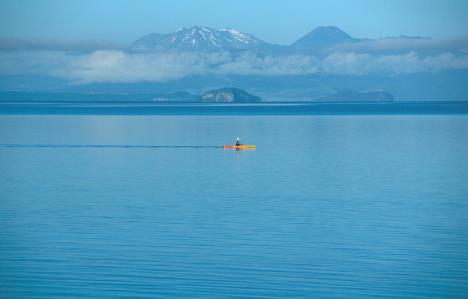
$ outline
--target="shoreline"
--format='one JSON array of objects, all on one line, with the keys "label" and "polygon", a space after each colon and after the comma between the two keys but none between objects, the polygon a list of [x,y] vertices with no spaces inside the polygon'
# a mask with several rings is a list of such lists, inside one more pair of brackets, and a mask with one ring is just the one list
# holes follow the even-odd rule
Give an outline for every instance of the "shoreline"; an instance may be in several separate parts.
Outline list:
[{"label": "shoreline", "polygon": [[390,114],[468,114],[468,101],[426,102],[380,102],[376,103],[360,102],[328,102],[324,103],[310,102],[270,102],[250,104],[219,104],[187,103],[118,102],[54,102],[6,102],[0,103],[0,115],[19,114],[63,114],[128,115],[346,115],[367,114],[371,115]]}]

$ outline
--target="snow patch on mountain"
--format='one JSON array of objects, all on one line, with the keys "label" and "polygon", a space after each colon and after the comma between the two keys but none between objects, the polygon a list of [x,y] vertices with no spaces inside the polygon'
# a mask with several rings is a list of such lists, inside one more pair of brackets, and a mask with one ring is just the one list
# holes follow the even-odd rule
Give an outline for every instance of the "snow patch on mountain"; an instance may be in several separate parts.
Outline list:
[{"label": "snow patch on mountain", "polygon": [[136,52],[159,51],[205,51],[240,50],[250,50],[262,46],[268,45],[267,43],[249,34],[241,32],[235,29],[223,29],[219,30],[201,26],[194,26],[189,28],[183,28],[176,31],[174,33],[164,34],[151,33],[139,39],[130,45],[130,50]]}]

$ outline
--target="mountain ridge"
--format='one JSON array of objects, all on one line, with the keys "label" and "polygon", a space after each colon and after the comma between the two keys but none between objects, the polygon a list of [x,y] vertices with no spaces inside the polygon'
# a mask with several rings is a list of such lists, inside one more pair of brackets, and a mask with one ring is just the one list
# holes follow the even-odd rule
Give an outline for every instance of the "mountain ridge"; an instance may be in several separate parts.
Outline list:
[{"label": "mountain ridge", "polygon": [[[387,41],[403,40],[410,42],[431,41],[431,38],[418,36],[407,36],[403,35],[392,37],[385,37],[373,39],[367,38],[357,38],[352,36],[338,27],[334,26],[319,26],[305,34],[289,45],[280,45],[268,42],[254,36],[254,35],[232,28],[216,29],[204,26],[191,26],[182,28],[170,33],[150,33],[143,36],[133,42],[127,47],[127,51],[135,53],[181,52],[214,52],[225,51],[235,53],[249,51],[262,55],[312,54],[321,57],[337,51],[355,50],[359,52],[360,47],[367,47],[369,43],[381,43]],[[385,52],[378,44],[373,51],[385,53],[396,51],[391,49]]]},{"label": "mountain ridge", "polygon": [[136,40],[128,46],[128,50],[132,52],[175,51],[228,51],[257,50],[269,52],[283,52],[315,50],[324,48],[347,42],[360,41],[339,28],[334,26],[321,26],[317,27],[289,45],[279,45],[267,42],[252,35],[233,28],[214,29],[209,27],[201,26],[193,26],[179,29],[171,33],[162,34],[158,33],[150,33]]},{"label": "mountain ridge", "polygon": [[269,44],[251,35],[232,28],[217,29],[201,26],[194,26],[180,29],[172,33],[165,34],[153,33],[148,34],[135,41],[129,46],[129,50],[134,52],[178,50],[195,50],[208,51],[231,50],[248,50],[257,48],[263,46],[269,45]]}]

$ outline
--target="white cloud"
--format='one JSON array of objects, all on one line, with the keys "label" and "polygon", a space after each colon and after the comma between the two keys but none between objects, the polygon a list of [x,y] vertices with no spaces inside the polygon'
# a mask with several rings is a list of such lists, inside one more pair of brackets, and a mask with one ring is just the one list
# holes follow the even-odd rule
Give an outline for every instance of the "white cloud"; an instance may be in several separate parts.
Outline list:
[{"label": "white cloud", "polygon": [[252,53],[246,53],[240,56],[234,56],[227,52],[203,53],[186,52],[182,53],[134,54],[118,51],[96,51],[89,55],[81,55],[71,60],[67,67],[52,71],[55,75],[66,78],[76,83],[107,82],[167,81],[193,75],[204,75],[208,74],[227,75],[233,74],[238,75],[292,75],[316,73],[321,63],[316,57],[295,55],[285,56],[259,56]]},{"label": "white cloud", "polygon": [[85,54],[69,54],[59,51],[0,51],[0,75],[35,74],[45,74],[64,78],[78,84],[101,82],[127,82],[150,81],[158,82],[178,79],[193,75],[262,75],[266,76],[289,75],[301,75],[318,73],[325,74],[341,74],[352,75],[375,74],[401,74],[425,72],[434,72],[447,69],[468,69],[468,55],[456,55],[448,52],[429,56],[420,56],[414,52],[398,55],[378,55],[366,53],[348,52],[335,52],[322,59],[309,55],[285,55],[277,56],[269,55],[263,56],[252,53],[245,53],[241,55],[235,55],[228,52],[204,53],[185,52],[181,53],[167,53],[137,54],[114,50],[100,50]]},{"label": "white cloud", "polygon": [[328,74],[343,74],[352,75],[375,74],[404,74],[441,71],[447,69],[468,69],[468,55],[459,56],[449,53],[443,53],[438,55],[432,56],[421,57],[413,52],[400,55],[381,55],[379,56],[367,54],[360,54],[352,52],[348,53],[338,52],[330,55],[321,61],[322,72]]},{"label": "white cloud", "polygon": [[319,59],[313,56],[298,55],[278,56],[259,56],[252,53],[247,53],[230,61],[220,65],[216,68],[216,72],[220,74],[230,74],[253,75],[291,75],[310,74],[317,73],[319,69],[320,63]]},{"label": "white cloud", "polygon": [[444,52],[457,52],[468,53],[468,37],[453,39],[435,39],[427,38],[405,37],[395,37],[393,38],[384,38],[372,40],[363,40],[355,42],[339,44],[333,48],[329,49],[329,53],[334,52],[348,52],[371,53],[392,53],[425,52],[439,53]]},{"label": "white cloud", "polygon": [[103,82],[126,82],[149,81],[165,81],[175,79],[179,79],[189,75],[198,74],[204,74],[213,66],[230,60],[230,55],[224,52],[211,54],[182,53],[154,54],[131,54],[120,51],[97,51],[87,55],[80,56],[73,60],[66,68],[57,70],[56,74],[78,83]]},{"label": "white cloud", "polygon": [[32,39],[10,38],[0,37],[0,50],[3,51],[92,51],[100,49],[125,49],[126,45],[118,43],[102,41],[87,41],[60,39]]}]

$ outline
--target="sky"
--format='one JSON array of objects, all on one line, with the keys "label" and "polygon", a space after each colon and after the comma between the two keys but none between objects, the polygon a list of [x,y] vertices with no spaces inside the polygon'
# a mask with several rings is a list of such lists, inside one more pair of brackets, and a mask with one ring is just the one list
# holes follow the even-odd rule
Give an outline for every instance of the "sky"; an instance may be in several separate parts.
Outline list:
[{"label": "sky", "polygon": [[133,1],[127,0],[0,0],[0,37],[31,39],[51,39],[107,41],[127,44],[150,32],[168,33],[184,27],[199,25],[217,28],[235,28],[254,35],[268,42],[280,44],[289,44],[316,27],[322,25],[335,25],[357,38],[374,38],[404,35],[413,35],[440,38],[450,38],[468,36],[468,0],[357,0],[353,1],[343,0],[316,1],[306,0],[291,0],[287,1],[273,0],[238,0],[234,1],[214,0],[203,0],[191,1],[185,0],[155,1],[141,0]]}]

